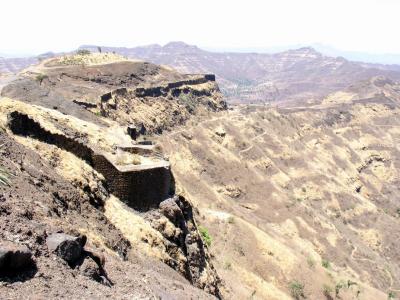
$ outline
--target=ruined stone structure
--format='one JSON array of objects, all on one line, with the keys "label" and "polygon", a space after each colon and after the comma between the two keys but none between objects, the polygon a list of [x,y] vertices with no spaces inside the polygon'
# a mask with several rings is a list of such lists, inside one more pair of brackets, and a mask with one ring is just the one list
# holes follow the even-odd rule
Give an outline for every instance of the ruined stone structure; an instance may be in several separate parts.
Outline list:
[{"label": "ruined stone structure", "polygon": [[[162,161],[149,165],[133,165],[119,166],[115,164],[109,154],[97,151],[87,145],[87,141],[83,138],[79,139],[56,133],[53,133],[43,128],[40,123],[32,119],[28,115],[15,111],[9,115],[9,128],[16,134],[24,136],[28,136],[53,145],[70,152],[85,161],[105,177],[109,188],[112,193],[133,208],[140,211],[144,211],[149,209],[158,207],[159,203],[174,194],[174,185],[168,161]],[[134,153],[145,152],[149,150],[143,147],[133,145],[132,147],[125,147],[124,150]]]},{"label": "ruined stone structure", "polygon": [[182,93],[186,94],[190,92],[191,93],[196,96],[208,96],[212,95],[207,91],[200,92],[194,89],[192,89],[189,87],[210,82],[215,82],[215,75],[211,74],[206,74],[204,75],[190,75],[193,77],[191,79],[178,81],[174,82],[170,82],[163,85],[147,87],[138,87],[134,89],[123,88],[119,88],[100,96],[100,109],[104,112],[104,105],[110,106],[110,102],[115,96],[134,97],[142,98],[145,97],[156,97],[172,95],[172,96],[177,97]]},{"label": "ruined stone structure", "polygon": [[107,181],[111,192],[116,196],[125,202],[131,207],[140,211],[145,211],[149,209],[158,207],[159,203],[174,194],[174,190],[170,168],[168,162],[162,163],[149,167],[137,165],[119,166],[114,165],[104,154],[94,154],[93,159],[93,167],[99,172],[103,174]]}]

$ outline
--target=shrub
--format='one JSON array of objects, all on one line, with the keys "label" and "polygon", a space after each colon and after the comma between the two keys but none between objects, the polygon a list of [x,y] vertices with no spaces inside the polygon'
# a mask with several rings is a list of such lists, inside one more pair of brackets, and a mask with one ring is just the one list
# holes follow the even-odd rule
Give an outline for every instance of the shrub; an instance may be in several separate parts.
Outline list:
[{"label": "shrub", "polygon": [[154,152],[161,154],[163,153],[163,149],[161,144],[157,143],[154,147]]},{"label": "shrub", "polygon": [[197,102],[196,98],[191,95],[182,93],[179,96],[178,101],[180,104],[185,106],[189,113],[193,113],[194,112],[196,108]]},{"label": "shrub", "polygon": [[209,248],[211,246],[212,240],[212,239],[208,231],[205,227],[201,226],[199,226],[199,231],[203,240]]},{"label": "shrub", "polygon": [[227,219],[229,224],[234,224],[235,222],[235,220],[233,216],[229,216],[231,217],[227,217],[229,218]]},{"label": "shrub", "polygon": [[301,283],[297,281],[292,281],[289,285],[289,287],[290,293],[293,298],[297,300],[301,298],[305,298],[304,291],[304,284]]},{"label": "shrub", "polygon": [[388,294],[388,299],[394,299],[396,296],[394,292],[392,291],[391,290]]},{"label": "shrub", "polygon": [[347,283],[347,288],[349,288],[353,285],[357,285],[357,283],[350,280],[348,280]]},{"label": "shrub", "polygon": [[141,158],[139,155],[135,154],[122,153],[122,154],[117,155],[116,160],[116,164],[119,165],[131,165],[129,164],[140,165],[141,163]]},{"label": "shrub", "polygon": [[333,292],[333,288],[330,286],[326,284],[324,284],[323,287],[323,292],[324,296],[328,299],[332,299],[332,295],[331,295]]},{"label": "shrub", "polygon": [[39,73],[41,74],[37,74],[36,76],[36,80],[41,84],[44,79],[48,78],[49,77],[45,74]]},{"label": "shrub", "polygon": [[307,259],[307,263],[310,268],[314,268],[315,266],[315,262],[314,260],[310,255]]},{"label": "shrub", "polygon": [[84,56],[86,55],[90,55],[91,53],[89,50],[85,49],[79,49],[81,50],[77,50],[76,54]]},{"label": "shrub", "polygon": [[139,155],[135,154],[134,154],[132,158],[132,164],[136,165],[140,165],[141,163],[141,159]]},{"label": "shrub", "polygon": [[9,173],[4,169],[0,167],[0,185],[5,185],[9,186],[10,184],[9,177]]},{"label": "shrub", "polygon": [[233,267],[232,266],[231,262],[228,262],[228,261],[224,263],[224,269],[229,270]]},{"label": "shrub", "polygon": [[337,283],[335,287],[335,297],[338,298],[339,298],[339,296],[340,290],[346,286],[346,283],[342,281],[341,281]]},{"label": "shrub", "polygon": [[323,258],[321,263],[324,268],[329,269],[330,267],[330,262],[328,260],[324,259]]}]

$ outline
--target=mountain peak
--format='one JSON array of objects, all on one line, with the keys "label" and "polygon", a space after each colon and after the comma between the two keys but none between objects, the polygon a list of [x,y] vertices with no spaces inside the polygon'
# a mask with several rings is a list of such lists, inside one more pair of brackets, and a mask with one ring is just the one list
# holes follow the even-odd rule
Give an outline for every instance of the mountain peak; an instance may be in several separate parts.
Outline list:
[{"label": "mountain peak", "polygon": [[298,53],[311,54],[320,55],[322,54],[315,49],[315,48],[309,46],[307,47],[302,47],[297,49],[291,50],[294,52]]},{"label": "mountain peak", "polygon": [[172,41],[164,45],[164,47],[168,48],[175,47],[173,48],[178,47],[196,47],[194,46],[193,46],[181,41]]},{"label": "mountain peak", "polygon": [[183,42],[179,41],[174,41],[166,44],[165,44],[163,48],[168,50],[171,51],[171,50],[177,52],[188,52],[201,50],[196,46],[187,44]]}]

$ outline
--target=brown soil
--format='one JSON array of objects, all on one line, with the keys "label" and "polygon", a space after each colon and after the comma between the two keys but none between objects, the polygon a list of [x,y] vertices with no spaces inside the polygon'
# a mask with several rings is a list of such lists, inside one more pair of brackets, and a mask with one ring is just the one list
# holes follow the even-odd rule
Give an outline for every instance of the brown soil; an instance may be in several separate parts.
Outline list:
[{"label": "brown soil", "polygon": [[[360,290],[360,299],[385,299],[390,291],[398,292],[400,288],[400,275],[398,249],[399,226],[398,199],[400,195],[398,165],[400,154],[397,143],[400,136],[398,117],[400,110],[398,86],[392,82],[374,79],[351,88],[355,96],[349,100],[345,95],[348,91],[308,108],[304,106],[278,110],[261,106],[237,107],[229,111],[194,120],[188,125],[159,139],[170,157],[178,187],[183,188],[199,208],[199,222],[210,231],[213,241],[211,252],[215,257],[217,270],[231,292],[226,298],[287,299],[290,295],[289,286],[292,281],[304,282],[306,297],[312,299],[323,299],[324,285],[333,288],[343,280],[358,283],[350,288],[340,289],[341,299],[353,299]],[[386,94],[387,101],[371,100],[376,93]],[[322,266],[324,260],[328,262],[328,269]],[[221,127],[226,134],[221,136]]]},{"label": "brown soil", "polygon": [[[196,299],[212,298],[205,293],[193,287],[181,276],[161,262],[147,257],[134,250],[130,251],[131,245],[123,236],[105,217],[101,207],[97,208],[91,204],[88,197],[82,197],[74,186],[56,173],[51,165],[32,151],[17,143],[6,134],[0,133],[2,148],[1,165],[9,172],[10,186],[0,186],[0,239],[11,240],[27,246],[34,254],[35,266],[13,275],[9,274],[1,278],[0,292],[3,299],[20,299],[29,294],[36,299],[59,298],[84,298],[103,299],[111,296],[116,299],[137,298],[187,298]],[[110,288],[82,275],[78,266],[74,269],[53,254],[49,253],[45,244],[46,236],[54,232],[63,232],[74,235],[89,233],[89,247],[103,253],[106,259],[105,269],[114,285]]]}]

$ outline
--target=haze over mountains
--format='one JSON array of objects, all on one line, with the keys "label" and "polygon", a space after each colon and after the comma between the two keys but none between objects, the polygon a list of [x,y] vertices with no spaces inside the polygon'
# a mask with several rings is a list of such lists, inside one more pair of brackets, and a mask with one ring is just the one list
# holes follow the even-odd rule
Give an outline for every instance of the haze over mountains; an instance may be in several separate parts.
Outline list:
[{"label": "haze over mountains", "polygon": [[[307,47],[271,54],[259,53],[210,52],[182,42],[172,42],[162,46],[156,44],[132,48],[114,47],[101,47],[103,52],[115,52],[130,58],[140,59],[159,64],[168,65],[184,73],[211,73],[216,74],[217,81],[228,103],[260,103],[288,101],[312,101],[330,93],[345,88],[355,82],[368,79],[373,76],[384,75],[396,80],[400,78],[400,66],[354,62],[348,60],[342,57],[334,57],[326,56],[318,52],[313,48]],[[27,58],[23,59],[0,59],[0,72],[15,72],[37,62],[37,58]],[[94,52],[98,52],[98,46],[85,45],[80,47]],[[50,53],[41,57],[47,57],[54,54]]]},{"label": "haze over mountains", "polygon": [[[377,75],[389,76],[395,79],[400,78],[400,66],[395,66],[352,62],[340,57],[333,57],[325,56],[310,47],[305,47],[272,54],[248,53],[222,53],[205,51],[197,47],[180,42],[171,42],[164,46],[154,45],[132,48],[125,48],[103,47],[104,51],[116,52],[128,57],[147,60],[154,63],[172,66],[181,72],[192,73],[212,73],[216,74],[218,82],[229,103],[260,103],[280,101],[311,100],[344,88],[353,82],[364,80]],[[97,46],[82,46],[81,48],[97,51]]]}]

